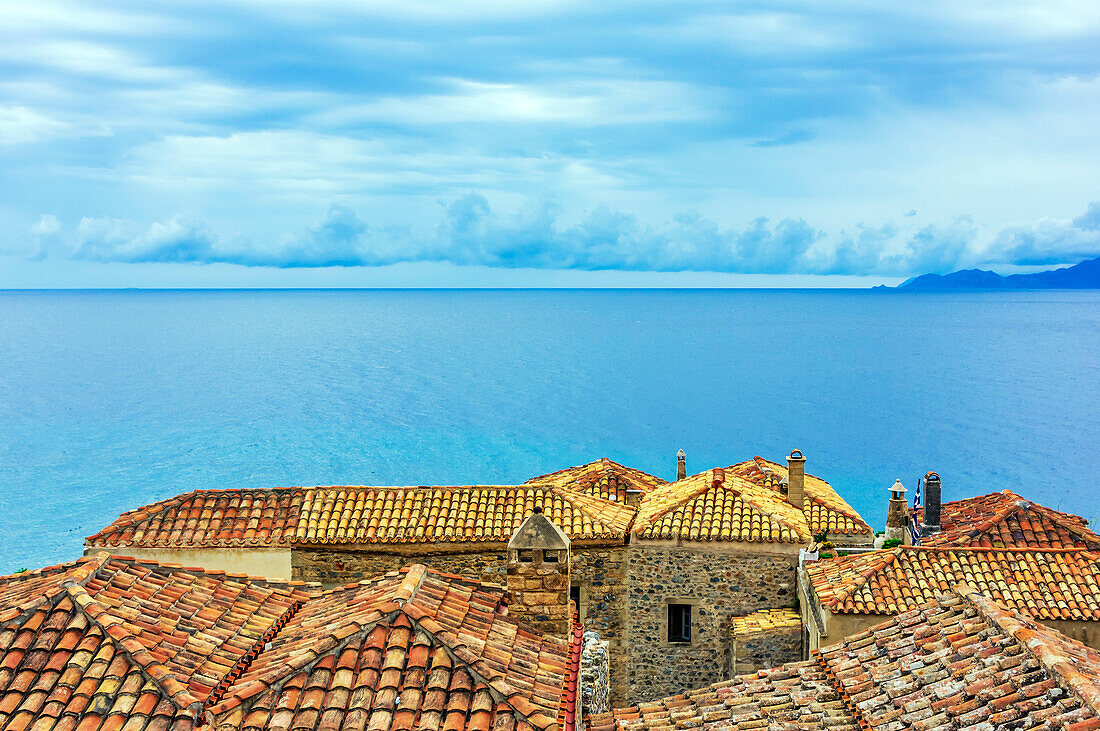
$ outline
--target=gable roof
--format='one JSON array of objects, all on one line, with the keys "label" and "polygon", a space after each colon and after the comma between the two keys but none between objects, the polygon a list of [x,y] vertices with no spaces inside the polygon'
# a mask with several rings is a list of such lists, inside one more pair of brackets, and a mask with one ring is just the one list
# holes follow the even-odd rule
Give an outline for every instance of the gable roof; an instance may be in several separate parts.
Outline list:
[{"label": "gable roof", "polygon": [[114,726],[190,728],[217,687],[292,607],[310,596],[297,586],[257,580],[245,584],[222,572],[196,572],[99,554],[73,563],[0,579],[0,728],[36,728],[97,728],[101,722]]},{"label": "gable roof", "polygon": [[871,537],[872,531],[857,513],[840,498],[827,482],[806,474],[804,505],[802,509],[791,505],[781,491],[781,483],[787,476],[787,468],[759,457],[723,469],[709,470],[657,488],[643,497],[633,531],[641,538],[803,544],[811,541],[813,534],[826,530],[833,534]]},{"label": "gable roof", "polygon": [[929,547],[898,546],[892,549],[806,563],[805,570],[813,592],[820,603],[834,613],[890,614],[903,612],[948,590],[955,584],[963,583],[1016,611],[1041,619],[1100,621],[1100,552],[1071,549],[960,549]]},{"label": "gable roof", "polygon": [[625,466],[606,458],[582,465],[561,470],[527,480],[525,484],[549,484],[607,500],[621,503],[625,501],[628,491],[638,491],[644,494],[666,483],[666,481],[637,469]]},{"label": "gable roof", "polygon": [[[922,545],[963,547],[1076,548],[1100,549],[1100,536],[1088,529],[1086,521],[1078,516],[1056,511],[1025,499],[1008,490],[996,493],[943,503],[941,507],[941,532],[922,538]],[[917,508],[916,515],[918,522],[923,520],[923,508]]]},{"label": "gable roof", "polygon": [[[502,592],[418,567],[324,593],[290,584],[239,580],[232,576],[100,554],[74,563],[0,579],[0,729],[188,729],[208,723],[218,729],[332,727],[411,728],[483,731],[489,728],[553,731],[566,700],[577,706],[566,679],[581,647],[519,626],[507,617]],[[37,604],[29,598],[31,587],[38,592]]]},{"label": "gable roof", "polygon": [[929,602],[817,652],[812,660],[762,671],[694,691],[592,717],[589,726],[594,731],[660,731],[682,729],[765,731],[902,731],[991,731],[995,729],[1066,729],[1070,731],[1092,731],[1100,726],[1100,653],[1022,615],[1009,611],[964,584]]}]

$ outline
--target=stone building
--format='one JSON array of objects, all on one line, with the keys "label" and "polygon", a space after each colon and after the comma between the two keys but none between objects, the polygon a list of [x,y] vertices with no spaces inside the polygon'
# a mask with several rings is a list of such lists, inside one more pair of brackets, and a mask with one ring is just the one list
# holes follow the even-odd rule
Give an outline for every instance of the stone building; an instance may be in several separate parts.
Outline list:
[{"label": "stone building", "polygon": [[86,541],[88,552],[103,550],[157,560],[321,583],[330,588],[414,563],[483,583],[505,586],[509,577],[531,569],[508,546],[536,509],[567,538],[567,567],[553,580],[561,585],[563,575],[584,626],[608,642],[611,703],[646,700],[718,680],[728,674],[731,618],[760,610],[795,606],[798,553],[823,533],[837,545],[870,545],[873,531],[828,483],[804,472],[804,458],[796,450],[785,466],[758,457],[726,468],[710,470],[670,482],[606,459],[542,476],[513,486],[276,488],[268,490],[200,490],[131,511]]},{"label": "stone building", "polygon": [[[935,475],[935,490],[926,494],[926,506],[914,516],[923,534],[919,546],[903,545],[891,549],[806,563],[800,578],[800,605],[807,636],[807,652],[830,646],[963,583],[997,601],[1091,647],[1100,649],[1100,536],[1089,530],[1083,518],[1055,511],[1006,491],[938,505],[940,480]],[[925,512],[932,514],[930,524],[925,519]]]}]

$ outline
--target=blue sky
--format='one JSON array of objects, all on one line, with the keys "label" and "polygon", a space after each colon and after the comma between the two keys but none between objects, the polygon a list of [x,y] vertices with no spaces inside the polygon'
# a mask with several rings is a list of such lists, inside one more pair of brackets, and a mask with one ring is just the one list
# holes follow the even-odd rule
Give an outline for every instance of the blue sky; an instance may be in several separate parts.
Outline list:
[{"label": "blue sky", "polygon": [[864,284],[977,265],[1008,272],[1075,262],[1100,253],[1100,9],[1096,2],[653,2],[266,0],[137,2],[39,0],[0,5],[0,286],[639,286]]}]

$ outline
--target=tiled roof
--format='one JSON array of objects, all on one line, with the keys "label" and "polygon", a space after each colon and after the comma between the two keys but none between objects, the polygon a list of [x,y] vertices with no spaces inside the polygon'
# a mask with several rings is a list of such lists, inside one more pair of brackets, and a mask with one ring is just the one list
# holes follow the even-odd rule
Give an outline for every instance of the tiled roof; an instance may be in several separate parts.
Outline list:
[{"label": "tiled roof", "polygon": [[[922,545],[945,546],[1059,548],[1085,548],[1100,549],[1100,536],[1088,529],[1085,519],[1075,515],[1059,512],[1031,502],[1008,490],[1000,492],[941,504],[942,531],[922,539]],[[923,507],[916,511],[918,522],[923,520]]]},{"label": "tiled roof", "polygon": [[145,547],[194,547],[285,546],[289,544],[297,525],[303,490],[299,488],[197,490],[127,512],[101,531],[87,539],[86,544],[93,547],[136,546]]},{"label": "tiled roof", "polygon": [[773,630],[800,628],[802,624],[801,616],[795,609],[786,608],[782,609],[765,609],[743,616],[731,617],[731,633],[735,635],[744,635],[765,632],[769,632]]},{"label": "tiled roof", "polygon": [[295,536],[295,542],[310,544],[418,543],[433,542],[507,542],[536,505],[574,541],[593,540],[624,540],[635,512],[632,508],[555,486],[525,485],[519,486],[317,488],[306,491]]},{"label": "tiled roof", "polygon": [[[219,572],[198,572],[100,555],[70,564],[0,579],[0,729],[97,729],[190,728],[215,688],[277,624],[292,605],[309,597],[296,586],[258,581],[245,583]],[[31,586],[37,594],[32,601],[26,593]]]},{"label": "tiled roof", "polygon": [[859,726],[824,669],[814,661],[785,665],[652,702],[591,717],[588,726],[590,731],[673,731],[683,729],[754,731],[859,731]]},{"label": "tiled roof", "polygon": [[739,541],[769,543],[807,543],[811,538],[802,511],[782,500],[777,492],[739,477],[729,470],[714,469],[668,484],[646,495],[641,503],[634,530],[642,539],[680,539],[696,541]]},{"label": "tiled roof", "polygon": [[900,546],[892,549],[806,563],[806,571],[813,591],[823,606],[836,613],[892,614],[905,611],[951,589],[954,584],[964,583],[1014,610],[1042,619],[1066,619],[1100,621],[1100,552],[1071,549],[1044,550],[1034,549],[961,549]]},{"label": "tiled roof", "polygon": [[644,496],[634,526],[635,533],[641,538],[800,544],[809,542],[814,534],[827,529],[831,534],[871,537],[872,531],[853,509],[844,502],[828,483],[810,475],[805,478],[805,500],[803,510],[792,506],[780,491],[780,483],[787,475],[787,468],[759,457],[724,469],[714,469],[656,488]]},{"label": "tiled roof", "polygon": [[218,705],[211,708],[219,728],[270,729],[327,727],[333,728],[486,730],[490,728],[555,729],[570,657],[570,644],[521,627],[503,614],[503,593],[416,566],[402,572],[334,590],[306,603],[260,654]]},{"label": "tiled roof", "polygon": [[[834,535],[872,535],[873,531],[855,510],[845,502],[829,483],[813,475],[806,474],[804,485],[804,510],[811,534],[819,534],[826,531]],[[738,476],[779,493],[781,480],[788,477],[788,467],[756,456],[751,460],[730,467]]]},{"label": "tiled roof", "polygon": [[620,541],[625,538],[635,511],[631,508],[552,484],[515,486],[409,487],[331,487],[228,490],[199,490],[126,513],[85,542],[90,547],[279,547],[296,543],[385,544],[437,542],[505,542],[537,503],[575,541]]},{"label": "tiled roof", "polygon": [[1037,731],[1041,730],[1092,731],[1100,727],[1100,653],[1030,619],[1008,611],[969,587],[959,586],[947,594],[816,653],[814,659],[744,676],[717,685],[590,718],[591,731],[671,731],[682,729],[757,731],[855,731]]},{"label": "tiled roof", "polygon": [[554,472],[527,480],[527,484],[550,484],[612,501],[623,502],[626,498],[627,491],[639,491],[644,494],[666,483],[666,481],[637,469],[627,467],[604,457],[604,459]]},{"label": "tiled roof", "polygon": [[[190,729],[198,725],[221,729],[369,728],[375,731],[406,729],[555,731],[567,705],[577,707],[567,679],[580,647],[525,629],[507,617],[502,592],[418,567],[321,594],[301,588],[115,557],[102,555],[27,575],[0,578],[0,730]],[[40,592],[36,603],[29,598],[28,586]]]}]

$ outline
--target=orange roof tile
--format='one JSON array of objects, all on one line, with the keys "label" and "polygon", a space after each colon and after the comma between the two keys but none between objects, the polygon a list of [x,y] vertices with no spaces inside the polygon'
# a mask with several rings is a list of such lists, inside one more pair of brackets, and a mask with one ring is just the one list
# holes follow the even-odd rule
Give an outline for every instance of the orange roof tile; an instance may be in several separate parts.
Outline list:
[{"label": "orange roof tile", "polygon": [[297,525],[303,490],[299,488],[259,489],[197,490],[127,512],[96,534],[87,538],[86,545],[93,547],[135,546],[148,547],[198,547],[288,546]]},{"label": "orange roof tile", "polygon": [[966,585],[815,653],[813,660],[761,671],[701,689],[590,718],[590,731],[673,731],[681,729],[765,731],[985,731],[1058,729],[1090,731],[1100,727],[1100,653],[1026,617],[1009,611]]},{"label": "orange roof tile", "polygon": [[[1086,521],[1082,517],[1053,510],[1027,500],[1008,490],[1001,492],[944,503],[941,507],[941,532],[922,538],[922,544],[927,546],[1050,548],[1085,548],[1100,549],[1100,536],[1088,529]],[[916,514],[918,522],[923,519],[923,508],[918,508]]]},{"label": "orange roof tile", "polygon": [[830,533],[871,538],[873,532],[857,513],[841,499],[828,483],[808,474],[805,479],[805,502],[802,510],[791,505],[781,491],[781,482],[787,475],[787,468],[759,457],[723,469],[714,469],[656,488],[643,497],[633,531],[641,538],[803,544],[811,541],[813,535],[827,529]]},{"label": "orange roof tile", "polygon": [[384,544],[443,542],[507,542],[536,505],[575,541],[592,540],[623,541],[635,513],[632,508],[554,486],[525,485],[519,486],[316,488],[306,491],[294,541],[309,544]]},{"label": "orange roof tile", "polygon": [[[804,510],[811,534],[819,534],[826,531],[834,535],[865,535],[869,537],[874,533],[869,526],[854,509],[845,502],[829,483],[811,474],[805,474],[804,494],[807,499],[804,505]],[[788,467],[757,456],[752,459],[729,468],[743,478],[779,493],[781,481],[788,477]]]},{"label": "orange roof tile", "polygon": [[955,584],[964,583],[1012,609],[1042,619],[1066,619],[1100,621],[1100,552],[1071,549],[961,549],[900,546],[892,549],[806,563],[806,573],[813,591],[823,606],[836,613],[892,614],[905,611],[951,589]]},{"label": "orange roof tile", "polygon": [[576,689],[565,681],[576,661],[571,644],[522,627],[507,617],[502,592],[419,567],[321,594],[298,587],[109,556],[105,553],[75,563],[0,579],[0,729],[168,729],[183,731],[211,722],[214,729],[340,728],[405,729],[556,731],[566,700],[576,709]]},{"label": "orange roof tile", "polygon": [[576,541],[623,541],[633,517],[633,508],[547,483],[518,486],[400,487],[330,487],[195,491],[126,513],[86,541],[88,547],[277,547],[296,543],[389,544],[437,542],[506,542],[535,504],[542,505],[547,514]]},{"label": "orange roof tile", "polygon": [[625,466],[606,458],[585,464],[561,470],[527,480],[525,484],[549,484],[584,493],[600,498],[621,503],[626,499],[627,491],[638,491],[644,494],[666,483],[666,481],[637,469]]}]

